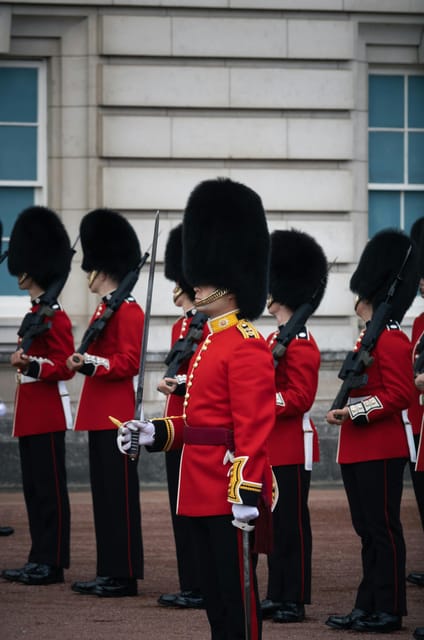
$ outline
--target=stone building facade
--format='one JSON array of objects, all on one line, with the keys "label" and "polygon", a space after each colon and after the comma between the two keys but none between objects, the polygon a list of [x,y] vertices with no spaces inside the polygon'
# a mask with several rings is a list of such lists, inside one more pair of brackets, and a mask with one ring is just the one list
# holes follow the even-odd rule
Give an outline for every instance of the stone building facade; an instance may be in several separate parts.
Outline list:
[{"label": "stone building facade", "polygon": [[[270,230],[294,227],[308,232],[321,243],[332,266],[325,299],[309,324],[324,354],[316,410],[323,443],[322,480],[337,475],[333,458],[335,436],[324,424],[321,418],[338,387],[337,372],[342,356],[352,347],[358,330],[348,281],[368,236],[388,224],[409,230],[414,219],[424,214],[424,20],[424,0],[118,0],[15,2],[0,3],[0,215],[4,228],[3,250],[16,214],[30,203],[49,205],[61,215],[73,242],[82,216],[94,207],[107,206],[123,212],[138,231],[143,252],[150,246],[155,212],[160,209],[160,234],[148,349],[148,366],[145,397],[148,416],[161,411],[163,403],[155,388],[177,312],[171,301],[172,284],[163,277],[163,253],[169,229],[179,223],[189,192],[201,179],[226,175],[256,189],[263,199]],[[0,274],[0,396],[11,411],[14,381],[6,361],[16,342],[16,330],[29,301],[18,293],[3,264]],[[80,339],[96,302],[87,290],[78,244],[72,271],[61,298],[74,323],[76,344]],[[134,295],[144,305],[148,269],[142,273]],[[14,451],[7,432],[10,420],[1,417],[3,447]],[[258,325],[265,335],[273,329],[273,320],[265,312]],[[406,331],[422,306],[418,299],[405,317]],[[76,378],[70,386],[73,400],[77,402],[80,381]],[[380,118],[388,109],[393,117]]]}]

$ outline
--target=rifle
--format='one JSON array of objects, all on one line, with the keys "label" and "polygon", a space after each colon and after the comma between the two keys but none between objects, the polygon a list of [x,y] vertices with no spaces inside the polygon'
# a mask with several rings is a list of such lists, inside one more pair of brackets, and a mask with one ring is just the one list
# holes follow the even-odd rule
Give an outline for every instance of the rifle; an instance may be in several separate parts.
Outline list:
[{"label": "rifle", "polygon": [[142,257],[138,265],[127,273],[119,284],[117,288],[111,295],[106,304],[105,309],[100,317],[95,320],[86,330],[83,336],[82,341],[76,353],[83,354],[86,352],[89,346],[99,335],[104,329],[111,317],[119,308],[124,301],[129,295],[137,282],[140,272],[150,254],[147,251]]},{"label": "rifle", "polygon": [[190,359],[194,353],[202,337],[203,332],[203,328],[207,320],[206,314],[198,311],[192,318],[189,329],[185,337],[176,341],[172,347],[165,360],[165,363],[168,367],[164,377],[175,378],[176,375],[182,363]]},{"label": "rifle", "polygon": [[356,351],[351,351],[347,356],[338,375],[343,382],[335,399],[331,406],[331,410],[340,409],[345,406],[351,390],[364,386],[368,379],[368,375],[364,371],[374,362],[372,352],[380,335],[384,329],[391,316],[393,299],[396,289],[402,278],[402,273],[412,250],[412,245],[410,245],[403,262],[398,273],[389,289],[385,300],[379,304],[370,321],[362,338],[360,348]]},{"label": "rifle", "polygon": [[315,309],[314,301],[322,292],[326,285],[327,279],[327,275],[336,261],[335,259],[328,268],[325,277],[322,278],[317,288],[311,297],[310,301],[302,304],[298,307],[285,325],[280,328],[279,333],[276,339],[276,343],[272,350],[275,369],[278,365],[278,362],[284,354],[289,344],[305,325],[308,319]]},{"label": "rifle", "polygon": [[[40,297],[40,304],[39,308],[35,313],[29,312],[24,316],[20,327],[17,333],[21,340],[17,345],[17,349],[22,349],[25,354],[30,347],[34,338],[39,335],[50,329],[52,325],[51,320],[45,323],[45,318],[52,318],[56,311],[55,307],[58,298],[67,280],[69,274],[69,270],[66,274],[56,279]],[[71,249],[71,261],[72,257],[75,252],[74,247],[78,238]],[[7,255],[7,251],[2,257]]]}]

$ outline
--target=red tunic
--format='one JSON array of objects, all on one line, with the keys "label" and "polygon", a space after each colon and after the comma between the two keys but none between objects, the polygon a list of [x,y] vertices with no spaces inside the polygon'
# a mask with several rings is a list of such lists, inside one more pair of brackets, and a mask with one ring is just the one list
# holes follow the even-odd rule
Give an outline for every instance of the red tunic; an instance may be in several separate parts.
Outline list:
[{"label": "red tunic", "polygon": [[[410,405],[414,392],[411,358],[411,345],[409,339],[400,329],[398,323],[390,323],[381,334],[372,353],[374,361],[366,370],[368,380],[365,386],[351,391],[350,401],[365,399],[364,405],[365,413],[360,414],[364,424],[354,423],[350,418],[341,425],[337,459],[338,463],[352,463],[364,461],[409,457],[408,445],[401,413]],[[355,347],[359,347],[362,333]],[[360,407],[359,401],[354,407]]]},{"label": "red tunic", "polygon": [[[116,429],[115,425],[109,420],[109,416],[113,416],[122,422],[133,418],[135,406],[134,377],[138,374],[144,319],[144,312],[131,296],[122,303],[118,310],[113,314],[104,329],[97,338],[90,346],[87,353],[94,356],[93,360],[95,367],[93,375],[85,378],[79,402],[75,423],[75,430],[86,430],[90,431]],[[102,301],[93,316],[91,322],[97,319],[103,313],[105,306]]]},{"label": "red tunic", "polygon": [[[424,394],[415,387],[415,392],[413,401],[408,411],[408,416],[412,426],[414,435],[420,434],[420,439],[417,454],[416,471],[424,471],[424,423],[423,418],[424,410],[424,406],[420,404],[420,397],[424,398]],[[412,360],[415,361],[416,355],[416,348],[424,331],[424,313],[423,313],[414,320],[412,331],[412,341],[413,349]]]},{"label": "red tunic", "polygon": [[[423,394],[415,387],[414,398],[408,410],[408,416],[412,426],[414,435],[419,434],[421,430],[423,419],[424,406],[420,404],[420,398]],[[424,331],[424,312],[414,320],[412,331],[412,336],[411,340],[413,348],[412,355],[413,364],[417,356],[416,351],[417,346]]]},{"label": "red tunic", "polygon": [[[236,320],[236,324],[215,328],[199,346],[191,361],[185,399],[185,416],[170,420],[155,420],[156,430],[155,450],[178,448],[183,445],[185,424],[207,431],[217,427],[232,431],[234,435],[234,464],[225,458],[228,447],[224,445],[184,444],[182,452],[177,512],[186,516],[210,516],[231,514],[231,502],[256,504],[262,491],[270,505],[271,499],[271,479],[267,443],[275,421],[275,389],[273,359],[266,343],[249,322]],[[232,470],[233,474],[231,481],[228,474]]]},{"label": "red tunic", "polygon": [[[58,385],[59,381],[63,381],[72,378],[74,374],[66,367],[66,359],[74,350],[74,345],[71,322],[59,304],[52,318],[45,318],[44,322],[51,322],[51,328],[34,338],[27,353],[34,360],[38,363],[39,371],[37,378],[21,377],[19,373],[15,399],[15,409],[13,427],[13,435],[17,437],[41,434],[66,430],[66,420]],[[39,305],[33,305],[32,314],[39,310]],[[19,383],[20,378],[29,382]]]},{"label": "red tunic", "polygon": [[[276,390],[277,394],[275,427],[272,431],[269,441],[270,459],[272,466],[299,464],[305,464],[305,455],[303,421],[305,414],[311,409],[317,391],[320,362],[320,353],[315,341],[309,332],[305,329],[296,336],[289,344],[287,349],[275,370]],[[313,433],[313,461],[319,461],[319,448],[317,432],[314,424],[305,417],[308,427]],[[267,341],[271,351],[274,346],[279,333],[278,329],[268,337]]]}]

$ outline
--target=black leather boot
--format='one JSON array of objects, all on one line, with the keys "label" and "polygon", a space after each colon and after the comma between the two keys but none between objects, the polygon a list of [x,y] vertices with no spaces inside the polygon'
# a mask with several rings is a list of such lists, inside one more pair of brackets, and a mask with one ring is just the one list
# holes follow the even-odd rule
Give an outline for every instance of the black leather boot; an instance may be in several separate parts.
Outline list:
[{"label": "black leather boot", "polygon": [[361,609],[354,608],[349,614],[345,615],[332,615],[327,619],[325,623],[326,625],[336,629],[350,629],[356,620],[358,620],[368,615],[367,612]]}]

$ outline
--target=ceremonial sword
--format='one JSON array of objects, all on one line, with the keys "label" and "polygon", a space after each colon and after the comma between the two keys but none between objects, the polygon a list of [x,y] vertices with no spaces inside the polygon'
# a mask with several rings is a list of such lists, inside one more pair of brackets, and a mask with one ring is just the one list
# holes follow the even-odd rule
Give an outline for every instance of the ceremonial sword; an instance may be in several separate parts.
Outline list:
[{"label": "ceremonial sword", "polygon": [[[156,213],[155,220],[152,244],[151,259],[149,271],[147,292],[146,296],[145,313],[140,360],[134,415],[134,419],[139,420],[144,420],[144,413],[142,404],[143,400],[145,371],[146,371],[146,363],[147,347],[151,310],[155,266],[159,224],[159,209]],[[139,431],[131,431],[131,446],[129,450],[129,454],[130,460],[134,461],[138,459],[139,447]]]},{"label": "ceremonial sword", "polygon": [[250,532],[254,530],[254,525],[234,519],[232,522],[233,526],[241,529],[242,533],[243,567],[244,591],[244,611],[245,633],[245,640],[251,640],[251,602],[250,604],[251,592],[250,565],[250,542],[249,538]]}]

